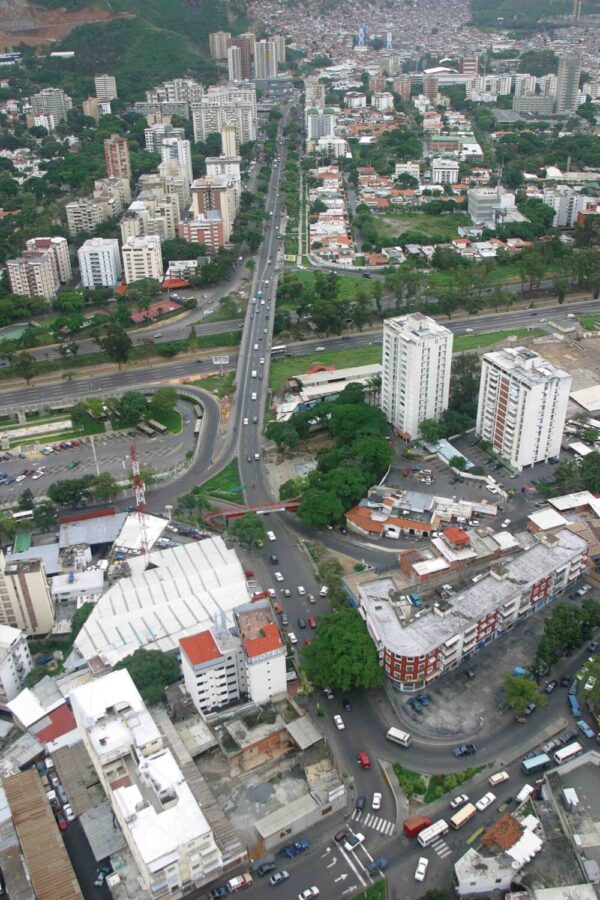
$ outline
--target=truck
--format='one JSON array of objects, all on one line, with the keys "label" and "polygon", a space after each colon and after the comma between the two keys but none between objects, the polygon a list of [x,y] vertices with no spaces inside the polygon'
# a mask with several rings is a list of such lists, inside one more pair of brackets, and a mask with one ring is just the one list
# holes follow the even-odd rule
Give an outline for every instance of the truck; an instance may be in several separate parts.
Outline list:
[{"label": "truck", "polygon": [[234,893],[251,886],[253,883],[253,879],[249,873],[244,873],[230,879],[227,883],[227,888],[230,893]]},{"label": "truck", "polygon": [[524,803],[531,795],[534,791],[534,787],[526,783],[517,795],[515,799],[518,804]]},{"label": "truck", "polygon": [[431,820],[427,817],[423,816],[415,816],[405,820],[403,827],[403,832],[410,838],[415,837],[423,830],[432,824]]},{"label": "truck", "polygon": [[531,672],[519,666],[513,668],[512,675],[518,677],[523,677],[533,681],[533,676]]}]

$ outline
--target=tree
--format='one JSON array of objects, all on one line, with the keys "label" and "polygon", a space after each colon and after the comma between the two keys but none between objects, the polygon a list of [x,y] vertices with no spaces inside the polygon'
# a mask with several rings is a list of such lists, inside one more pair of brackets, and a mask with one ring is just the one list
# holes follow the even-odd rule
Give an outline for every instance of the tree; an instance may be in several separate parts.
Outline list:
[{"label": "tree", "polygon": [[598,439],[600,435],[600,430],[596,428],[592,427],[587,427],[584,432],[584,440],[591,444],[595,444]]},{"label": "tree", "polygon": [[133,391],[126,391],[118,401],[117,406],[118,417],[128,422],[136,423],[145,418],[148,413],[148,405],[147,400],[144,394]]},{"label": "tree", "polygon": [[344,510],[340,500],[333,492],[311,487],[304,492],[298,511],[298,515],[307,525],[322,526],[341,521]]},{"label": "tree", "polygon": [[266,530],[263,518],[254,512],[249,512],[242,516],[231,521],[227,528],[228,534],[232,537],[245,544],[249,547],[253,544],[257,546],[262,546],[266,540]]},{"label": "tree", "polygon": [[102,336],[97,339],[97,343],[106,354],[109,360],[118,364],[119,370],[129,359],[133,344],[127,332],[119,325],[111,323],[106,328]]},{"label": "tree", "polygon": [[504,693],[505,699],[509,706],[514,709],[518,716],[523,716],[527,707],[531,703],[541,706],[547,705],[547,696],[540,692],[536,684],[532,679],[522,676],[517,676],[507,673],[504,677]]},{"label": "tree", "polygon": [[73,641],[76,638],[94,609],[95,604],[91,602],[84,602],[82,605],[74,614],[71,621],[71,637]]},{"label": "tree", "polygon": [[279,500],[287,500],[295,498],[301,495],[306,486],[307,482],[306,478],[299,476],[301,477],[292,478],[281,484],[279,491]]},{"label": "tree", "polygon": [[460,471],[465,471],[466,467],[466,460],[463,456],[455,455],[450,460],[450,466]]},{"label": "tree", "polygon": [[419,429],[421,437],[428,443],[437,443],[442,436],[442,430],[441,423],[436,420],[430,419],[428,420],[423,420],[420,424]]},{"label": "tree", "polygon": [[154,391],[151,400],[151,406],[153,413],[158,415],[171,413],[175,409],[177,402],[177,392],[175,388],[171,387],[160,387]]},{"label": "tree", "polygon": [[92,488],[94,498],[103,501],[108,500],[121,490],[115,478],[109,472],[104,472],[95,477]]},{"label": "tree", "polygon": [[15,375],[21,377],[25,380],[27,385],[29,385],[36,372],[36,362],[33,356],[29,353],[25,352],[21,352],[12,357],[11,362],[11,367]]},{"label": "tree", "polygon": [[164,699],[166,687],[179,679],[180,675],[180,670],[177,657],[157,650],[150,650],[138,649],[134,653],[122,660],[114,666],[113,670],[126,669],[129,673],[144,702],[148,705],[154,705]]},{"label": "tree", "polygon": [[48,532],[52,530],[56,524],[57,516],[57,510],[55,504],[49,500],[45,500],[40,502],[35,506],[33,519],[35,528],[41,532]]},{"label": "tree", "polygon": [[19,496],[18,503],[19,509],[23,511],[32,509],[34,505],[34,497],[33,493],[30,488],[26,488]]},{"label": "tree", "polygon": [[553,280],[553,288],[557,296],[558,303],[563,304],[567,294],[571,287],[571,281],[570,277],[564,274],[557,274]]},{"label": "tree", "polygon": [[319,621],[319,627],[311,644],[304,647],[302,654],[305,670],[310,681],[318,687],[329,686],[345,692],[358,688],[372,689],[380,687],[383,680],[376,649],[363,621],[356,610],[347,607]]},{"label": "tree", "polygon": [[544,631],[537,648],[535,660],[536,668],[546,669],[551,667],[562,657],[570,654],[580,647],[584,639],[584,626],[586,622],[586,616],[581,607],[575,606],[569,606],[564,603],[558,603],[544,622]]}]

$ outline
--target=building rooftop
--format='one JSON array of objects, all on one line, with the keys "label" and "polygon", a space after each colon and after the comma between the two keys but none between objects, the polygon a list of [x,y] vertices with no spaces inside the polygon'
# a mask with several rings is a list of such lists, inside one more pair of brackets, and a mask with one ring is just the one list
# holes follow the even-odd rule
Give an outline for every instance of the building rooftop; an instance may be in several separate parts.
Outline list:
[{"label": "building rooftop", "polygon": [[91,546],[101,544],[111,544],[115,541],[127,518],[127,513],[113,513],[115,514],[83,519],[65,523],[61,523],[59,535],[59,548],[83,544],[87,544]]},{"label": "building rooftop", "polygon": [[528,521],[542,531],[563,526],[567,524],[567,520],[554,509],[549,508],[536,511],[528,516]]},{"label": "building rooftop", "polygon": [[104,573],[98,569],[84,570],[86,571],[69,572],[65,574],[55,575],[52,579],[52,591],[53,595],[57,595],[67,592],[77,593],[78,591],[83,592],[93,592],[101,595],[104,585]]},{"label": "building rooftop", "polygon": [[185,654],[193,666],[219,658],[222,654],[210,630],[207,629],[194,635],[180,639],[179,644],[181,649]]},{"label": "building rooftop", "polygon": [[571,377],[566,371],[549,362],[537,353],[524,347],[517,347],[492,351],[484,354],[484,359],[488,362],[507,372],[529,386],[543,384],[551,378],[562,379],[570,379]]},{"label": "building rooftop", "polygon": [[59,544],[56,543],[32,546],[26,550],[21,552],[15,552],[6,555],[6,559],[7,565],[22,561],[32,560],[40,560],[43,564],[46,575],[51,576],[60,572],[62,569],[59,559]]},{"label": "building rooftop", "polygon": [[384,323],[384,336],[386,332],[392,332],[408,341],[417,342],[427,338],[436,338],[442,336],[448,336],[452,337],[452,332],[432,318],[418,312],[401,316],[386,319]]},{"label": "building rooftop", "polygon": [[247,656],[252,658],[257,657],[280,650],[284,650],[284,644],[277,625],[270,603],[256,603],[237,611],[236,616],[241,639]]},{"label": "building rooftop", "polygon": [[23,636],[24,632],[17,628],[2,624],[0,624],[0,652],[9,649]]}]

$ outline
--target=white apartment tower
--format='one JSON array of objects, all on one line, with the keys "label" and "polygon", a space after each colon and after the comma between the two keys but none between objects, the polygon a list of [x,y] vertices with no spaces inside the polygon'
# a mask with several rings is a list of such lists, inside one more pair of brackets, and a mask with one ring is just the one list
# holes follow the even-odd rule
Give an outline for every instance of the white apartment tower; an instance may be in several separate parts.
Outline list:
[{"label": "white apartment tower", "polygon": [[334,137],[337,118],[336,110],[332,108],[312,108],[306,110],[307,140],[315,141],[322,137]]},{"label": "white apartment tower", "polygon": [[54,623],[55,607],[48,584],[43,564],[40,559],[31,559],[15,561],[8,561],[0,550],[0,623],[20,629],[30,636],[45,635],[51,633]]},{"label": "white apartment tower", "polygon": [[118,240],[114,239],[93,238],[85,241],[78,251],[78,258],[82,283],[84,287],[91,289],[99,287],[112,287],[120,282],[122,271]]},{"label": "white apartment tower", "polygon": [[52,116],[55,125],[67,118],[68,111],[72,109],[72,98],[68,95],[60,88],[48,87],[31,96],[32,111],[34,115],[39,115]]},{"label": "white apartment tower", "polygon": [[169,138],[185,139],[185,129],[179,127],[173,126],[169,123],[163,123],[161,122],[144,129],[145,146],[147,151],[152,152],[159,152],[163,141]]},{"label": "white apartment tower", "polygon": [[112,75],[102,74],[94,77],[96,96],[98,100],[103,102],[107,102],[117,98],[116,78]]},{"label": "white apartment tower", "polygon": [[193,181],[193,176],[190,141],[177,138],[167,138],[162,140],[160,147],[161,161],[163,164],[173,160],[179,163],[182,170],[188,179],[189,184]]},{"label": "white apartment tower", "polygon": [[569,115],[575,113],[577,108],[579,89],[579,81],[581,69],[581,61],[579,57],[574,55],[561,55],[559,58],[559,64],[557,76],[555,112],[559,115]]},{"label": "white apartment tower", "polygon": [[33,663],[25,634],[22,630],[5,625],[0,625],[0,708],[5,708],[7,703],[16,697],[21,691],[26,677],[33,667]]},{"label": "white apartment tower", "polygon": [[518,347],[487,353],[483,356],[476,427],[476,433],[490,443],[495,451],[517,471],[559,454],[566,415],[572,377],[536,353],[523,347]]},{"label": "white apartment tower", "polygon": [[163,268],[160,237],[155,234],[142,237],[131,237],[123,244],[122,251],[125,280],[127,284],[146,278],[162,281],[163,275]]},{"label": "white apartment tower", "polygon": [[234,127],[238,146],[249,141],[256,140],[257,105],[255,87],[243,84],[225,84],[210,87],[202,97],[200,101],[193,106],[192,115],[195,142],[205,142],[210,133],[221,132],[226,124]]},{"label": "white apartment tower", "polygon": [[228,77],[230,82],[239,82],[243,80],[242,61],[242,56],[240,48],[236,46],[232,46],[227,49]]},{"label": "white apartment tower", "polygon": [[269,79],[277,76],[278,66],[277,50],[275,41],[271,40],[261,40],[256,42],[254,49],[254,57],[255,79]]},{"label": "white apartment tower", "polygon": [[397,433],[409,440],[415,439],[419,434],[420,423],[427,419],[438,419],[448,406],[452,354],[453,336],[451,331],[431,318],[417,312],[385,320],[383,332],[383,358],[381,400],[381,407]]},{"label": "white apartment tower", "polygon": [[233,125],[225,124],[221,130],[221,137],[222,155],[226,157],[237,157],[238,151],[238,147],[236,135],[236,130]]},{"label": "white apartment tower", "polygon": [[221,31],[220,31],[209,34],[209,49],[211,58],[216,59],[225,59],[227,56],[227,51],[231,38],[231,33]]},{"label": "white apartment tower", "polygon": [[72,710],[85,747],[110,804],[117,823],[139,872],[135,896],[154,898],[165,897],[180,898],[217,877],[222,870],[223,860],[211,827],[190,785],[126,670],[119,670],[76,688],[71,693]]}]

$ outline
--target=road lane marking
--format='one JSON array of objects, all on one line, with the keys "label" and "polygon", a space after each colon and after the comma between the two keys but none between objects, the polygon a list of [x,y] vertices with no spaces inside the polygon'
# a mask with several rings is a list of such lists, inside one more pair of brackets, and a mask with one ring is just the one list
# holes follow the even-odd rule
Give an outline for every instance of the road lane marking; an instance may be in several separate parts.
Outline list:
[{"label": "road lane marking", "polygon": [[360,881],[363,886],[367,886],[367,881],[363,877],[354,862],[358,862],[356,859],[353,861],[343,847],[340,847],[340,851],[354,874]]}]

